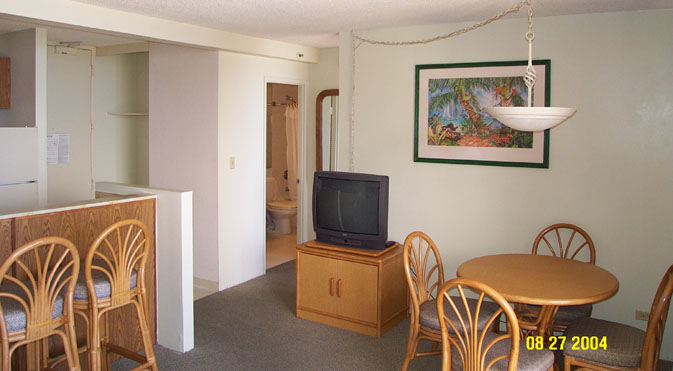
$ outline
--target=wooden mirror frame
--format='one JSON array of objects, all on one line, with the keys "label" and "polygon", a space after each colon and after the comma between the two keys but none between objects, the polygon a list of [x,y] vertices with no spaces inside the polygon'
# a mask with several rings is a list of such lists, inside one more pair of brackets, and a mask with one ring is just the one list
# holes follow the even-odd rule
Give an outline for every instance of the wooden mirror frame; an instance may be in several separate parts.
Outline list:
[{"label": "wooden mirror frame", "polygon": [[316,99],[316,171],[322,171],[323,167],[322,150],[322,102],[325,97],[332,96],[339,96],[339,89],[328,89],[323,91],[319,93]]}]

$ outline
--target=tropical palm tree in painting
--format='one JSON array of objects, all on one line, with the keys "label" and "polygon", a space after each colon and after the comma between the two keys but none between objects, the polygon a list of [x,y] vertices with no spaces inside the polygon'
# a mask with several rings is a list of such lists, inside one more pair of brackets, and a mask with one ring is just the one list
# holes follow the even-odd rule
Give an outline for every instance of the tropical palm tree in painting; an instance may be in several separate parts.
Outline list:
[{"label": "tropical palm tree in painting", "polygon": [[503,125],[482,112],[481,104],[505,106],[523,106],[525,101],[520,92],[526,91],[523,79],[519,76],[511,77],[471,78],[429,79],[429,117],[428,144],[432,145],[508,147],[530,147],[532,143],[532,134],[519,132]]},{"label": "tropical palm tree in painting", "polygon": [[496,81],[496,85],[493,89],[499,102],[499,106],[524,106],[525,104],[524,99],[517,93],[522,90],[524,87],[522,83],[523,81],[521,77],[503,77],[505,78],[492,79]]},{"label": "tropical palm tree in painting", "polygon": [[431,79],[429,82],[429,90],[431,94],[437,94],[431,99],[429,108],[431,112],[448,108],[452,108],[454,112],[463,112],[466,116],[463,125],[470,127],[466,132],[474,131],[476,134],[487,127],[481,116],[481,109],[477,95],[473,92],[478,88],[488,88],[485,79],[477,78],[459,78],[457,79]]}]

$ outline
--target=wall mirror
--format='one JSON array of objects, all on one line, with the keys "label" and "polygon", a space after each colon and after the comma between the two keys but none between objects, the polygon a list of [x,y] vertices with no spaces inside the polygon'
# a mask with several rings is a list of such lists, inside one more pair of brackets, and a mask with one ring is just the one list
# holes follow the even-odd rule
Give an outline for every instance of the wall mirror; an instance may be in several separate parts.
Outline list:
[{"label": "wall mirror", "polygon": [[339,89],[328,89],[319,93],[316,100],[316,171],[336,171],[337,151],[337,125],[338,101]]}]

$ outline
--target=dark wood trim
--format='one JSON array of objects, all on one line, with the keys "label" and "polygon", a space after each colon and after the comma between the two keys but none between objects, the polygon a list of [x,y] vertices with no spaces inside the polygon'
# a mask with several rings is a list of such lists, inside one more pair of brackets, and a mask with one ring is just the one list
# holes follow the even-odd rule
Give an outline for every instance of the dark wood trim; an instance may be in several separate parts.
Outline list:
[{"label": "dark wood trim", "polygon": [[6,57],[0,57],[0,109],[9,109],[11,106],[11,62],[10,58]]},{"label": "dark wood trim", "polygon": [[322,171],[323,169],[322,162],[323,164],[322,153],[322,102],[325,97],[330,96],[339,96],[339,89],[328,89],[323,91],[319,93],[316,99],[316,171]]}]

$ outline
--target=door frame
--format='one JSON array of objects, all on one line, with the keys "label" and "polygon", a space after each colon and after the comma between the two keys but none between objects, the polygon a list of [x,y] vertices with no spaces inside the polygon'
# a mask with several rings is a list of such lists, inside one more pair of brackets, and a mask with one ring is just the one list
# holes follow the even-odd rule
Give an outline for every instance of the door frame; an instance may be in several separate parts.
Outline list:
[{"label": "door frame", "polygon": [[[306,116],[308,84],[306,80],[273,76],[265,76],[263,89],[263,106],[264,110],[263,119],[263,154],[260,175],[261,173],[263,184],[262,207],[264,211],[263,215],[266,215],[266,158],[267,122],[266,108],[267,100],[267,84],[281,84],[294,85],[298,87],[298,97],[297,101],[298,105],[297,140],[297,175],[299,182],[297,186],[297,244],[305,241],[307,232],[305,226],[307,222],[310,208],[307,200],[309,193],[309,189],[306,185],[307,178],[306,173]],[[264,243],[262,256],[263,262],[263,271],[266,275],[266,218],[263,218],[261,229]]]}]

